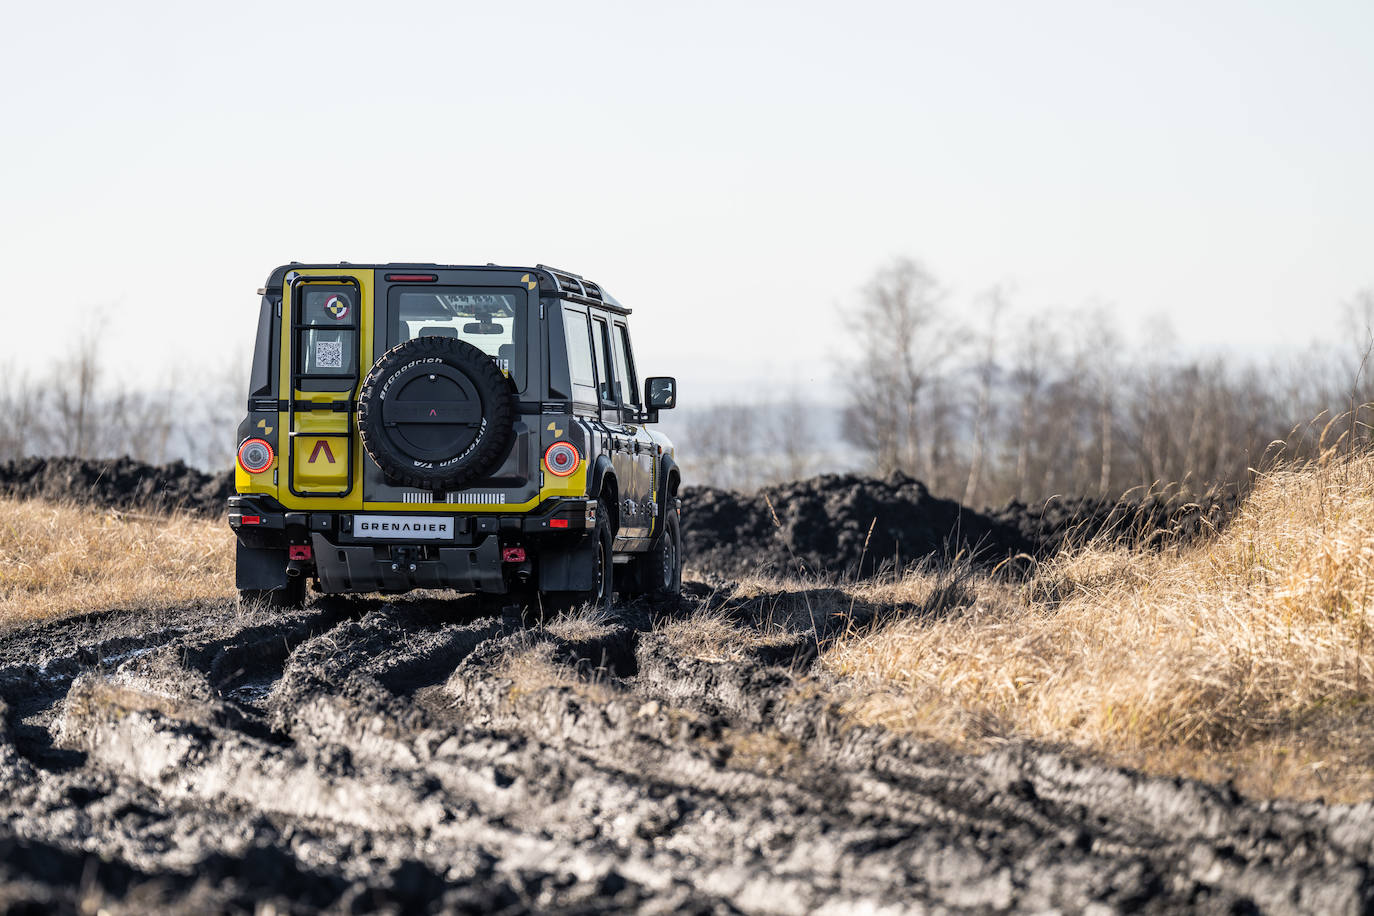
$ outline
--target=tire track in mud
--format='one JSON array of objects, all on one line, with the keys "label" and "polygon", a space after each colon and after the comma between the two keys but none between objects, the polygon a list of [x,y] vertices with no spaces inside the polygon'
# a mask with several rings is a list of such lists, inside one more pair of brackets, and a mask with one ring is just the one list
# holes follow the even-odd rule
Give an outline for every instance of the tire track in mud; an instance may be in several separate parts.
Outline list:
[{"label": "tire track in mud", "polygon": [[[0,634],[0,908],[246,911],[269,903],[282,912],[349,910],[408,912],[934,912],[960,910],[1364,912],[1374,904],[1374,807],[1249,802],[1225,788],[1142,776],[1019,745],[972,757],[846,722],[838,707],[845,687],[809,667],[836,622],[778,627],[769,595],[722,604],[697,589],[675,610],[625,604],[608,619],[566,619],[530,631],[467,600],[321,600],[299,612],[202,608],[156,618],[105,614]],[[664,624],[707,603],[743,628],[728,658],[697,654]]]}]

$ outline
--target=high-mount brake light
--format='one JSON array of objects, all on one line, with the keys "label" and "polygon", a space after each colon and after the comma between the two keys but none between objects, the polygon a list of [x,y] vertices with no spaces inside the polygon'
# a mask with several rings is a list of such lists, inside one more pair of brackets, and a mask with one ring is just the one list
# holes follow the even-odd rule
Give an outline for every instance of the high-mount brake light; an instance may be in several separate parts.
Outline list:
[{"label": "high-mount brake light", "polygon": [[238,450],[237,457],[240,465],[247,473],[260,473],[270,467],[275,457],[272,447],[267,441],[259,438],[252,438],[243,442]]},{"label": "high-mount brake light", "polygon": [[571,443],[560,441],[553,444],[545,451],[544,462],[549,472],[558,477],[568,477],[575,471],[581,462],[581,458],[576,448]]},{"label": "high-mount brake light", "polygon": [[429,274],[385,274],[385,280],[389,282],[437,282],[437,275]]}]

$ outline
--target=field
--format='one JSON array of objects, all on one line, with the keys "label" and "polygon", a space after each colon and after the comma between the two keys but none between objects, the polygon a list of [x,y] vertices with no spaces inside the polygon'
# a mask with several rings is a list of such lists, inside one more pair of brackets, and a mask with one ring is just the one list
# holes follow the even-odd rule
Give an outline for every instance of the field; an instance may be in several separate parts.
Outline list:
[{"label": "field", "polygon": [[[689,494],[684,515],[697,562],[677,607],[618,602],[611,616],[575,614],[531,630],[468,599],[420,592],[398,598],[316,598],[301,612],[239,607],[232,594],[232,543],[222,522],[194,513],[220,486],[179,473],[172,514],[138,514],[96,475],[42,468],[44,499],[4,498],[0,512],[0,907],[122,911],[370,911],[917,912],[944,909],[1363,912],[1374,902],[1370,607],[1374,576],[1374,458],[1335,458],[1267,474],[1242,501],[1119,512],[1081,506],[1037,534],[1049,511],[1002,517],[935,501],[915,483],[820,479],[747,499],[711,490]],[[885,570],[940,540],[943,548],[900,575]]]}]

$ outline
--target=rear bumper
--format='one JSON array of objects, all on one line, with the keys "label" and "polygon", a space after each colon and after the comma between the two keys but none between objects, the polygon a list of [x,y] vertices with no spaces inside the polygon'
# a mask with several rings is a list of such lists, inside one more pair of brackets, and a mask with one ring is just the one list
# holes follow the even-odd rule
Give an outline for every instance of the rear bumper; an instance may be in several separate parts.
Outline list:
[{"label": "rear bumper", "polygon": [[[239,541],[241,553],[257,559],[256,565],[240,560],[240,577],[251,575],[261,579],[259,567],[284,577],[289,559],[293,573],[317,578],[324,593],[361,593],[431,588],[498,594],[506,594],[515,583],[529,583],[535,575],[543,587],[573,588],[580,579],[572,574],[596,519],[596,501],[582,498],[551,498],[531,512],[517,515],[457,513],[426,507],[428,511],[310,512],[287,509],[271,498],[237,494],[229,499],[228,521]],[[358,536],[356,519],[370,515],[419,521],[445,519],[446,536],[418,538],[412,535]],[[507,559],[503,554],[506,547],[524,548]]]},{"label": "rear bumper", "polygon": [[436,546],[412,553],[383,546],[334,544],[322,534],[314,533],[311,538],[316,571],[322,588],[326,593],[401,591],[417,588],[450,588],[462,591],[504,594],[507,590],[502,564],[500,538],[490,534],[472,546],[456,547]]}]

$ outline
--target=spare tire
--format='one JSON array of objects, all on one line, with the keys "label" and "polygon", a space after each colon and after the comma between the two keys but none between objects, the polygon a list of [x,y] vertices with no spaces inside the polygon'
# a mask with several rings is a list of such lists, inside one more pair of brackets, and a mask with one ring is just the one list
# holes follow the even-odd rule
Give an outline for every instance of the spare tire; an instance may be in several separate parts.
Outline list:
[{"label": "spare tire", "polygon": [[357,410],[362,446],[388,479],[395,484],[439,491],[461,488],[493,472],[509,453],[515,434],[516,403],[510,384],[491,357],[469,343],[452,338],[429,336],[415,338],[387,351],[375,363],[363,381]]}]

